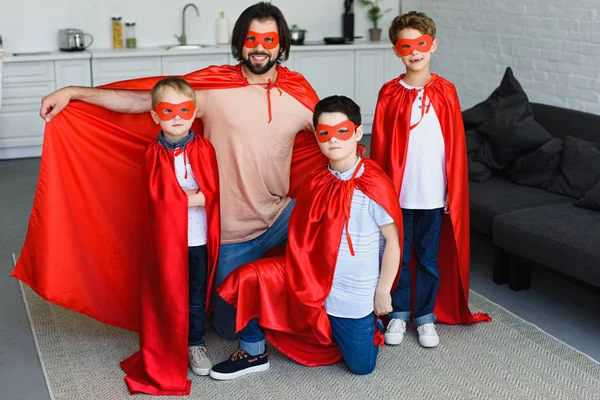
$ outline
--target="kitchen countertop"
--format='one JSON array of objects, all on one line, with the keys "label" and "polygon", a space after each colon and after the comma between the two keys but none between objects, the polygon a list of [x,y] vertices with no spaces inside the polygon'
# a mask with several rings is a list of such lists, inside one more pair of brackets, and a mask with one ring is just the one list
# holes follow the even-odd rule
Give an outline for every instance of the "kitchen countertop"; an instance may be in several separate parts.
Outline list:
[{"label": "kitchen countertop", "polygon": [[[66,60],[73,59],[90,59],[142,57],[159,56],[175,56],[192,55],[215,54],[231,54],[231,45],[210,45],[206,47],[198,49],[182,50],[167,50],[166,46],[148,47],[144,47],[133,49],[100,49],[90,48],[84,51],[78,52],[67,52],[57,51],[26,53],[24,52],[17,56],[12,53],[4,53],[4,62],[9,63],[19,62],[40,61]],[[382,49],[391,48],[391,44],[387,40],[375,43],[367,41],[356,41],[352,44],[328,45],[312,42],[308,42],[304,45],[292,45],[291,49],[291,53],[310,51],[320,51],[324,50],[331,51],[354,50]]]},{"label": "kitchen countertop", "polygon": [[8,52],[4,52],[3,62],[7,63],[26,62],[35,61],[48,61],[61,60],[84,59],[90,59],[92,54],[87,51],[70,52],[56,51],[49,51],[43,52],[40,51],[36,52],[16,52],[16,54],[23,54],[15,56],[14,53]]}]

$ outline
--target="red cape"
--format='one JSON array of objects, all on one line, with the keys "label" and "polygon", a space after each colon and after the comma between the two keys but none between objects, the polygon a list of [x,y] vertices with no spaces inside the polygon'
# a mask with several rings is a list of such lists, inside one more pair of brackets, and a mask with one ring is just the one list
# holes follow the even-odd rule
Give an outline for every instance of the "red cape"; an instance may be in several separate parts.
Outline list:
[{"label": "red cape", "polygon": [[[439,322],[451,324],[470,323],[492,320],[484,313],[471,314],[468,304],[470,257],[470,237],[467,158],[465,134],[457,92],[453,84],[434,74],[425,88],[425,94],[429,97],[441,125],[446,153],[446,165],[450,214],[444,216],[442,227],[439,256],[440,284],[434,311]],[[397,193],[400,193],[404,172],[409,132],[411,107],[417,95],[417,90],[409,90],[400,84],[401,76],[385,83],[380,91],[373,126],[371,141],[371,158],[379,164],[392,180]],[[414,274],[414,252],[410,263]]]},{"label": "red cape", "polygon": [[[188,278],[188,199],[178,183],[174,169],[174,154],[155,141],[148,146],[145,156],[143,188],[145,195],[140,201],[140,210],[147,219],[147,227],[143,231],[145,247],[142,256],[144,269],[140,277],[141,302],[140,351],[120,364],[127,374],[125,379],[131,394],[142,393],[157,395],[188,395],[192,382],[187,380],[188,328],[189,321]],[[209,310],[220,245],[219,185],[216,156],[212,145],[204,138],[198,136],[186,146],[186,154],[197,182],[206,198],[208,261],[206,303]]]},{"label": "red cape", "polygon": [[[142,288],[141,273],[144,269],[143,251],[149,247],[140,240],[140,234],[149,226],[138,201],[143,190],[141,173],[147,145],[156,140],[156,126],[149,113],[137,115],[121,114],[81,102],[73,102],[46,125],[38,183],[26,238],[19,260],[11,275],[27,284],[46,300],[89,316],[105,323],[136,331],[140,330],[140,295]],[[295,140],[290,180],[290,196],[294,197],[306,172],[325,161],[311,132],[299,132]],[[238,66],[214,66],[183,76],[196,90],[244,87],[249,85]],[[318,99],[315,92],[301,75],[279,66],[276,86],[291,95],[312,111]],[[109,88],[149,91],[162,76],[119,82],[103,86]],[[195,132],[202,134],[202,123],[197,119],[193,126]]]},{"label": "red cape", "polygon": [[402,242],[402,216],[396,193],[390,180],[372,160],[364,159],[364,173],[354,180],[354,187],[350,181],[343,181],[333,176],[326,166],[319,167],[308,176],[298,196],[289,222],[288,243],[285,256],[261,260],[247,264],[235,270],[216,290],[228,302],[237,307],[236,327],[239,332],[251,319],[258,318],[270,342],[285,354],[298,362],[308,366],[328,365],[341,360],[341,355],[332,337],[331,329],[324,305],[325,300],[331,289],[345,219],[344,204],[350,190],[355,187],[382,206],[398,225]]}]

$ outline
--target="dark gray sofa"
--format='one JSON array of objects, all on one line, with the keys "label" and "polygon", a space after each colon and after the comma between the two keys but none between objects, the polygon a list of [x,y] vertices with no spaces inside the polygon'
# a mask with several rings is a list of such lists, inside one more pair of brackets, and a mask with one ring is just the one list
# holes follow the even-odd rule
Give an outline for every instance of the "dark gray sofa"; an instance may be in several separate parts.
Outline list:
[{"label": "dark gray sofa", "polygon": [[[535,263],[548,267],[586,283],[600,288],[600,212],[574,206],[575,198],[552,193],[537,187],[518,185],[499,172],[483,182],[469,182],[471,229],[490,238],[495,246],[494,281],[499,284],[508,283],[513,290],[528,289],[531,283],[531,265]],[[541,104],[530,103],[535,120],[554,136],[564,140],[566,135],[586,140],[600,143],[600,116],[573,110]]]}]

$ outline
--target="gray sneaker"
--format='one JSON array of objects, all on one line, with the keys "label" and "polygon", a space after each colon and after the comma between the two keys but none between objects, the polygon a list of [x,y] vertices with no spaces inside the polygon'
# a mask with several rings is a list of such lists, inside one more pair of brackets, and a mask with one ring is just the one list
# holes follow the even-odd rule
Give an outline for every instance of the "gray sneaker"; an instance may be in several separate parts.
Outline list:
[{"label": "gray sneaker", "polygon": [[384,340],[385,344],[390,345],[397,345],[402,343],[406,330],[406,322],[398,318],[394,318],[390,320],[384,336]]},{"label": "gray sneaker", "polygon": [[438,346],[440,341],[436,331],[434,323],[427,323],[420,326],[417,329],[419,337],[419,342],[422,347],[431,348]]},{"label": "gray sneaker", "polygon": [[197,375],[204,376],[209,375],[212,364],[207,355],[206,348],[203,346],[189,346],[188,349],[188,357],[189,365],[193,373]]}]

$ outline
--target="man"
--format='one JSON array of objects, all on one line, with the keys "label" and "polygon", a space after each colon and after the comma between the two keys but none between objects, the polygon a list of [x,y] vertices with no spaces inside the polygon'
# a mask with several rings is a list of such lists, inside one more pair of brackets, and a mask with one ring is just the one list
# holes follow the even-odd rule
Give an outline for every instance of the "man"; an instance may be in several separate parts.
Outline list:
[{"label": "man", "polygon": [[[101,88],[66,87],[43,98],[40,114],[47,122],[44,149],[38,187],[27,238],[21,257],[13,275],[27,283],[48,300],[111,324],[139,331],[139,275],[143,269],[143,249],[136,249],[138,231],[147,228],[143,216],[138,215],[140,168],[145,146],[156,137],[149,113],[151,106],[150,90],[159,78],[146,78],[115,83]],[[232,36],[232,55],[241,63],[237,66],[210,67],[184,76],[196,91],[197,122],[192,129],[203,134],[215,148],[219,169],[221,208],[221,247],[215,287],[238,266],[261,258],[265,252],[285,242],[287,238],[287,226],[293,203],[291,199],[301,183],[302,174],[324,162],[312,133],[312,111],[318,99],[314,91],[302,76],[278,64],[289,56],[290,34],[281,10],[271,4],[262,2],[245,9],[235,24]],[[214,304],[213,323],[218,333],[226,338],[233,338],[235,330],[235,309],[218,297]],[[66,221],[60,210],[68,208],[74,214]],[[80,101],[64,109],[73,100]]]}]

